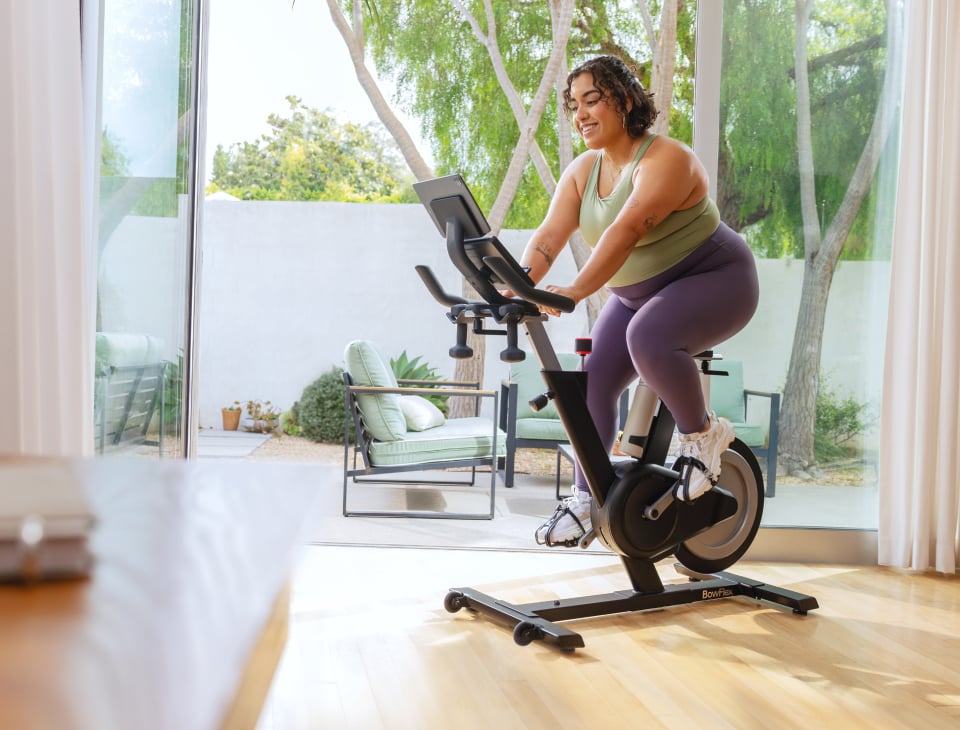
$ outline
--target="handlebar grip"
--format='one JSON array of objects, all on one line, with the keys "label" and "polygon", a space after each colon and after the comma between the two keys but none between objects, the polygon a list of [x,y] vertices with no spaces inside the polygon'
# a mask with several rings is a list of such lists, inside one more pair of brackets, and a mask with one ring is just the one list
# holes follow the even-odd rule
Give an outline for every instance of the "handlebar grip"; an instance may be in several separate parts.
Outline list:
[{"label": "handlebar grip", "polygon": [[505,284],[511,288],[516,295],[535,304],[568,313],[574,311],[575,303],[571,298],[536,288],[527,283],[508,263],[501,258],[493,256],[485,256],[483,261]]},{"label": "handlebar grip", "polygon": [[416,265],[415,269],[428,290],[438,302],[446,306],[454,306],[458,304],[469,304],[467,299],[446,293],[430,268],[424,265]]}]

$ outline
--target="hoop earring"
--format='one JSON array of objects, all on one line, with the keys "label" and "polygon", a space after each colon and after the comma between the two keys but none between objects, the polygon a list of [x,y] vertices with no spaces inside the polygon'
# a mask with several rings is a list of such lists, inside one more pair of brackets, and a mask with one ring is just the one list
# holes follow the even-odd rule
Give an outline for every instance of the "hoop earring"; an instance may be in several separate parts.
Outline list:
[{"label": "hoop earring", "polygon": [[625,130],[626,126],[626,121],[627,117],[628,116],[624,115],[622,117],[622,126]]}]

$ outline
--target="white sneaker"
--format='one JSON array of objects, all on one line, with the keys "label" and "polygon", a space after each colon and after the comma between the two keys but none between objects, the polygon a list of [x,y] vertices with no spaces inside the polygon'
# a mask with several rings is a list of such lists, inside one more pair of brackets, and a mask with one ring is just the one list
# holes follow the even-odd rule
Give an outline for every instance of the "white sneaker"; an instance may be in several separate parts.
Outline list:
[{"label": "white sneaker", "polygon": [[579,541],[591,528],[591,514],[592,494],[579,490],[575,484],[571,489],[572,496],[563,500],[554,513],[546,522],[537,529],[535,536],[537,543],[542,545],[572,547],[577,545]]},{"label": "white sneaker", "polygon": [[709,418],[709,429],[704,433],[680,434],[680,454],[674,465],[681,475],[676,496],[680,501],[693,501],[717,484],[721,467],[721,456],[735,438],[735,432],[729,420],[710,413]]}]

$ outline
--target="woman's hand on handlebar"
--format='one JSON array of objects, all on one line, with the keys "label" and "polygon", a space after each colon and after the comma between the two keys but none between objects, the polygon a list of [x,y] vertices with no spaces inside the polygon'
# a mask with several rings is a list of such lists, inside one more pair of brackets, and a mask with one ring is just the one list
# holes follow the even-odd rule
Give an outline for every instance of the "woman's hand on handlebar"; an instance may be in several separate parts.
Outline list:
[{"label": "woman's hand on handlebar", "polygon": [[[569,287],[551,285],[547,285],[544,289],[549,292],[564,296],[574,301],[575,304],[579,303],[580,297],[574,293],[573,289]],[[539,305],[541,311],[553,316],[560,316],[562,312],[560,310]]]}]

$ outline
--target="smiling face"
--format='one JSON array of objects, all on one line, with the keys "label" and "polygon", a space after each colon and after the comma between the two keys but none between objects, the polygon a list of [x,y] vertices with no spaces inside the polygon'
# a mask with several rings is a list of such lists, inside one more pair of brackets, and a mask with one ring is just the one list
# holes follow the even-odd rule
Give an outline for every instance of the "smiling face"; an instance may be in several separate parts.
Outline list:
[{"label": "smiling face", "polygon": [[587,71],[575,77],[570,83],[568,107],[577,130],[589,149],[601,149],[627,134],[623,124],[624,112],[618,109],[613,99],[595,84],[593,75]]}]

